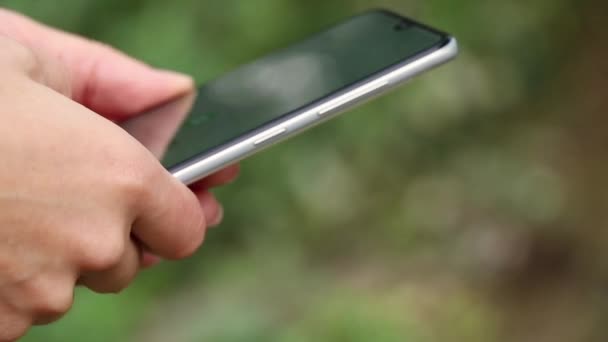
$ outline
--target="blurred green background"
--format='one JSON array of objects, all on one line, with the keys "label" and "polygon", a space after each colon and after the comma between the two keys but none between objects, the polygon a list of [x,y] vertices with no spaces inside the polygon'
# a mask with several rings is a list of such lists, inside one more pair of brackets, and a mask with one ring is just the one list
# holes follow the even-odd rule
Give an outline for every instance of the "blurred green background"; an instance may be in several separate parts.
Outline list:
[{"label": "blurred green background", "polygon": [[198,255],[183,262],[165,263],[140,275],[133,287],[116,296],[99,296],[79,288],[73,310],[58,324],[33,329],[24,341],[381,341],[605,341],[608,337],[608,194],[605,177],[608,171],[607,81],[606,2],[587,0],[488,1],[462,0],[225,1],[64,0],[60,1],[4,0],[0,5],[13,8],[50,25],[103,41],[155,66],[182,71],[204,81],[353,14],[374,7],[387,7],[443,29],[458,37],[462,51],[458,60],[416,80],[406,87],[244,162],[239,182],[217,191],[227,210],[223,226],[210,232]]}]

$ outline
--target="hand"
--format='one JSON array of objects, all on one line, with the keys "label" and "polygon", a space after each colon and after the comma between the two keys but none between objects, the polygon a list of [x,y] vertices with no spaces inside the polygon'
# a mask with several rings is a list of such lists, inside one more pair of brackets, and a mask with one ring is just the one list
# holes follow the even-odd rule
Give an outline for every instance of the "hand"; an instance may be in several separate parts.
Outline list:
[{"label": "hand", "polygon": [[[121,122],[121,126],[154,154],[160,160],[186,116],[190,113],[195,96],[194,92],[162,104],[143,114]],[[212,225],[219,224],[224,212],[209,192],[209,188],[230,182],[236,177],[239,171],[238,165],[234,165],[212,175],[194,184],[190,187],[196,194],[206,212],[207,217],[214,217]],[[149,267],[160,260],[156,257],[144,252],[144,266]]]},{"label": "hand", "polygon": [[0,9],[0,120],[0,148],[3,152],[0,167],[0,341],[12,341],[23,335],[31,325],[53,322],[68,311],[72,303],[74,286],[79,283],[97,292],[118,292],[129,284],[145,263],[144,252],[172,260],[190,256],[201,245],[208,222],[215,223],[221,218],[221,208],[208,191],[209,187],[225,183],[236,176],[236,166],[198,183],[196,194],[172,177],[143,145],[110,120],[120,121],[174,98],[192,92],[192,81],[185,76],[154,70],[103,45],[45,27],[15,13]]}]

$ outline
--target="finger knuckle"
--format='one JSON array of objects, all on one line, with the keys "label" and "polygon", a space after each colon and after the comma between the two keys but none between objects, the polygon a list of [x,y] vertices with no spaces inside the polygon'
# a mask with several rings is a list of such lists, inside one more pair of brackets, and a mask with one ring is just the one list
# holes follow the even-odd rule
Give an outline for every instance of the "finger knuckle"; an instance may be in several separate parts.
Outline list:
[{"label": "finger knuckle", "polygon": [[96,277],[87,279],[88,280],[82,284],[95,293],[104,294],[119,294],[129,286],[131,279],[112,279],[112,281],[108,281],[108,277],[104,276],[103,278]]},{"label": "finger knuckle", "polygon": [[84,271],[91,271],[96,272],[109,269],[119,264],[124,253],[126,240],[120,234],[116,233],[117,234],[106,234],[106,236],[100,236],[93,241],[91,241],[83,246],[82,267]]},{"label": "finger knuckle", "polygon": [[36,289],[31,295],[34,300],[34,304],[32,309],[33,313],[38,321],[45,324],[52,322],[60,318],[69,311],[73,303],[73,285],[61,284],[60,285],[46,286],[38,286]]},{"label": "finger knuckle", "polygon": [[35,79],[39,78],[41,71],[41,65],[38,56],[28,47],[8,37],[0,36],[0,46],[2,47],[3,53],[0,57],[6,63],[10,66],[25,73],[27,75]]},{"label": "finger knuckle", "polygon": [[123,53],[118,50],[111,45],[107,43],[95,40],[87,39],[87,41],[93,48],[97,50],[97,54],[102,56],[103,57],[110,55],[123,54]]},{"label": "finger knuckle", "polygon": [[119,175],[115,178],[116,185],[121,198],[123,198],[132,204],[136,204],[151,195],[152,192],[150,187],[154,186],[155,178],[153,172],[142,166],[145,162],[137,162],[142,157],[134,156],[131,159],[130,165],[126,166]]}]

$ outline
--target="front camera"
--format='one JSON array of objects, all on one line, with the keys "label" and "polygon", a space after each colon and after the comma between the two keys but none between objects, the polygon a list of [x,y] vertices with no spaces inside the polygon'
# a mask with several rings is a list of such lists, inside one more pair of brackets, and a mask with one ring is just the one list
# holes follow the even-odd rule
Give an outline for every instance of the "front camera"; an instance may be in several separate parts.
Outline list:
[{"label": "front camera", "polygon": [[409,27],[410,25],[409,23],[405,21],[403,21],[396,23],[393,27],[394,31],[401,31]]}]

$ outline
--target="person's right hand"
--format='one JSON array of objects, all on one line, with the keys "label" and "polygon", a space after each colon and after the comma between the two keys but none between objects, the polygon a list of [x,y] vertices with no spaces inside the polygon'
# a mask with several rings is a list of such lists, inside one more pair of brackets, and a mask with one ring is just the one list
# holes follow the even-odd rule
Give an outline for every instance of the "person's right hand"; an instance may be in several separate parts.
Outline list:
[{"label": "person's right hand", "polygon": [[71,307],[75,285],[82,284],[97,292],[118,292],[130,283],[142,265],[142,251],[170,259],[178,259],[191,255],[202,242],[206,226],[203,204],[194,193],[169,174],[146,148],[115,124],[70,99],[69,73],[60,68],[51,70],[41,67],[40,57],[24,45],[0,35],[0,232],[0,341],[11,341],[23,335],[32,324],[43,324],[56,320]]}]

